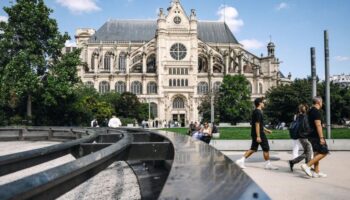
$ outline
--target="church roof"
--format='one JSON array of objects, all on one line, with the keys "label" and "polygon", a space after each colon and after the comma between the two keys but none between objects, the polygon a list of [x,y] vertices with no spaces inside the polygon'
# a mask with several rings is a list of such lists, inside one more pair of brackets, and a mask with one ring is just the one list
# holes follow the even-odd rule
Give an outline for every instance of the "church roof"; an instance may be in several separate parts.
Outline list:
[{"label": "church roof", "polygon": [[[103,26],[99,28],[96,32],[90,39],[91,42],[108,41],[143,42],[147,42],[154,38],[156,34],[157,26],[157,22],[152,20],[108,20]],[[224,22],[198,22],[198,38],[204,42],[223,43],[229,43],[238,44],[238,42],[228,27]]]}]

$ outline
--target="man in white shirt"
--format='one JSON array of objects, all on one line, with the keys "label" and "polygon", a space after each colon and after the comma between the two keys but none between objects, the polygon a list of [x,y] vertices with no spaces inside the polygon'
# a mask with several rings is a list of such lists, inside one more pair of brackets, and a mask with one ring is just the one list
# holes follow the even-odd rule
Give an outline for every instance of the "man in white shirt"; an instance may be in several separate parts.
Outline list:
[{"label": "man in white shirt", "polygon": [[119,118],[117,118],[114,114],[110,120],[109,119],[108,127],[115,128],[120,127],[122,124]]}]

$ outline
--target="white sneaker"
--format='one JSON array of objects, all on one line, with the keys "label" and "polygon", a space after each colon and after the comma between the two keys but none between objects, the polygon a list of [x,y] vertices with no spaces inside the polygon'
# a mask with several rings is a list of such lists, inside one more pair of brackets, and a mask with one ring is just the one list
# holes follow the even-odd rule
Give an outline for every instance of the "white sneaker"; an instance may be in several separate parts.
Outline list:
[{"label": "white sneaker", "polygon": [[245,169],[246,168],[245,165],[244,161],[241,159],[236,160],[235,162],[240,168]]},{"label": "white sneaker", "polygon": [[312,177],[311,168],[306,165],[307,164],[303,164],[302,163],[301,168],[308,176]]},{"label": "white sneaker", "polygon": [[312,177],[315,178],[323,178],[327,177],[327,174],[321,172],[317,173],[313,171],[312,173]]},{"label": "white sneaker", "polygon": [[265,167],[263,167],[267,170],[278,170],[278,167],[275,166],[270,163],[265,164]]}]

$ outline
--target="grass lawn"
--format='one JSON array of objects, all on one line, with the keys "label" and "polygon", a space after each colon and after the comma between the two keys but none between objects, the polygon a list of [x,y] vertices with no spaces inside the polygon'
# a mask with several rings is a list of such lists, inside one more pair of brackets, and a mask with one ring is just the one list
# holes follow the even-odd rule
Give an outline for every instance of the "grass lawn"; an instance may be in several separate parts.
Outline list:
[{"label": "grass lawn", "polygon": [[[224,128],[219,128],[220,136],[219,140],[220,139],[226,140],[231,139],[250,139],[250,128],[244,128],[226,127],[222,127]],[[348,128],[341,128],[337,129],[332,129],[332,139],[350,139],[350,129]],[[267,135],[269,139],[290,139],[288,130],[273,130],[272,129],[273,133],[269,135],[270,134]],[[160,130],[164,130],[178,133],[182,134],[186,134],[188,129],[189,128],[166,128]],[[326,130],[324,130],[324,135],[326,138]]]}]

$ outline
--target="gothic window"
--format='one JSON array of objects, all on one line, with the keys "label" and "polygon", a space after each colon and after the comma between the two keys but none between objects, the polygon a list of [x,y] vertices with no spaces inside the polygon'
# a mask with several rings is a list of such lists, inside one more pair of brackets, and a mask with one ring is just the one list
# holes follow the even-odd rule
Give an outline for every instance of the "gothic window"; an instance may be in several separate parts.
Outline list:
[{"label": "gothic window", "polygon": [[213,86],[213,90],[214,92],[218,92],[220,88],[221,84],[221,82],[215,82]]},{"label": "gothic window", "polygon": [[109,71],[111,67],[112,55],[110,52],[107,52],[104,57],[104,69],[105,71]]},{"label": "gothic window", "polygon": [[185,74],[188,75],[188,68],[185,68]]},{"label": "gothic window", "polygon": [[259,93],[262,94],[263,94],[263,86],[260,82],[259,84]]},{"label": "gothic window", "polygon": [[91,81],[87,81],[85,84],[87,87],[94,88],[94,83]]},{"label": "gothic window", "polygon": [[199,73],[204,72],[208,72],[208,62],[207,58],[206,58],[202,56],[198,57],[198,71]]},{"label": "gothic window", "polygon": [[184,59],[187,53],[187,49],[186,48],[183,44],[179,43],[176,43],[172,45],[170,49],[170,54],[172,58],[176,60],[180,60]]},{"label": "gothic window", "polygon": [[177,85],[178,87],[181,86],[180,81],[180,79],[177,79]]},{"label": "gothic window", "polygon": [[158,116],[158,111],[157,104],[152,102],[151,104],[150,102],[150,111],[153,117],[153,118],[157,118]]},{"label": "gothic window", "polygon": [[134,81],[133,83],[132,81],[131,88],[131,93],[135,94],[136,95],[142,94],[142,84],[138,81]]},{"label": "gothic window", "polygon": [[121,52],[119,55],[119,68],[118,68],[120,72],[124,72],[125,74],[126,68],[126,54],[125,52]]},{"label": "gothic window", "polygon": [[197,87],[198,91],[197,89],[198,94],[207,94],[208,92],[208,83],[204,82],[200,82],[198,85],[198,89]]},{"label": "gothic window", "polygon": [[154,82],[150,82],[149,84],[148,82],[147,89],[147,94],[157,94],[157,84]]},{"label": "gothic window", "polygon": [[91,70],[94,70],[95,68],[95,56],[96,55],[92,54],[91,59]]},{"label": "gothic window", "polygon": [[172,72],[172,69],[170,67],[169,69],[169,73],[171,76]]},{"label": "gothic window", "polygon": [[173,108],[175,109],[179,109],[184,108],[184,100],[180,97],[176,97],[173,102]]},{"label": "gothic window", "polygon": [[248,88],[250,93],[252,94],[253,90],[252,84],[250,82],[248,87],[250,88]]},{"label": "gothic window", "polygon": [[156,58],[155,54],[150,55],[147,59],[147,73],[156,73]]},{"label": "gothic window", "polygon": [[185,86],[184,81],[184,79],[181,79],[181,85],[182,87]]},{"label": "gothic window", "polygon": [[186,79],[185,82],[185,86],[188,86],[188,79]]},{"label": "gothic window", "polygon": [[169,79],[169,86],[172,86],[172,79]]},{"label": "gothic window", "polygon": [[121,93],[120,94],[125,92],[126,90],[126,84],[124,82],[120,81],[118,81],[115,85],[115,90],[117,93]]},{"label": "gothic window", "polygon": [[110,86],[108,82],[107,81],[103,81],[99,83],[99,92],[102,94],[106,93],[110,91]]},{"label": "gothic window", "polygon": [[176,86],[176,79],[173,79],[173,86]]}]

